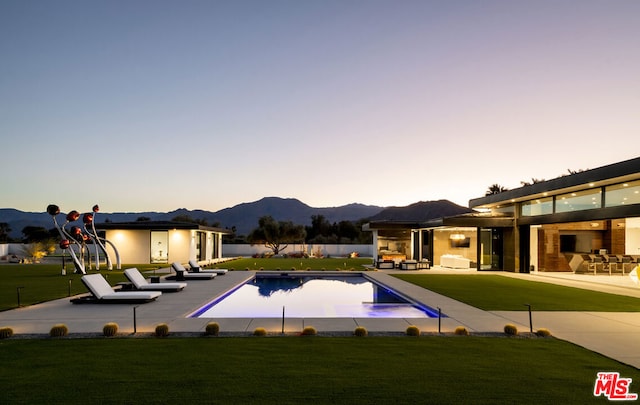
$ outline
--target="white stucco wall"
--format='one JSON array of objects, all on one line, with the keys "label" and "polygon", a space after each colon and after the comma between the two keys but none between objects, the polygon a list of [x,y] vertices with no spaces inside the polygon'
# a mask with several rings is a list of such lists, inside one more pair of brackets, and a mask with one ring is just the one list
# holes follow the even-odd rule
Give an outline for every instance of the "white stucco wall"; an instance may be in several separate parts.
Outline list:
[{"label": "white stucco wall", "polygon": [[[120,255],[121,263],[131,264],[142,263],[149,263],[150,257],[150,232],[147,230],[106,230],[106,239],[114,244]],[[115,263],[115,255],[109,245],[107,249],[113,262]]]},{"label": "white stucco wall", "polygon": [[186,263],[190,258],[192,252],[195,252],[195,241],[193,238],[193,231],[189,230],[169,230],[169,263],[175,262]]},{"label": "white stucco wall", "polygon": [[[151,258],[151,230],[106,230],[106,239],[113,243],[120,254],[121,262],[126,264],[149,263]],[[168,263],[176,262],[185,263],[196,257],[196,231],[192,230],[186,230],[174,229],[167,231],[168,245],[166,248],[168,255]],[[206,252],[207,257],[210,257],[213,239],[207,236],[204,248]],[[115,262],[115,255],[108,246],[113,261]]]}]

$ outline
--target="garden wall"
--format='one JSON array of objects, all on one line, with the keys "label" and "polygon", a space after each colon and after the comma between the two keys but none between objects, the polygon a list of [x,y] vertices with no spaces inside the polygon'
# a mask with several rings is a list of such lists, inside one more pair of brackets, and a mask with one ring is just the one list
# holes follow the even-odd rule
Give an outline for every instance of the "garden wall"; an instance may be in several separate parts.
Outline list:
[{"label": "garden wall", "polygon": [[[331,256],[334,257],[346,257],[353,252],[357,252],[360,257],[373,257],[373,246],[368,244],[292,244],[280,252],[282,254],[289,254],[305,250],[310,255],[315,253],[319,250],[323,257]],[[255,254],[260,254],[270,252],[270,250],[263,245],[235,244],[223,244],[222,249],[223,257],[249,257]]]}]

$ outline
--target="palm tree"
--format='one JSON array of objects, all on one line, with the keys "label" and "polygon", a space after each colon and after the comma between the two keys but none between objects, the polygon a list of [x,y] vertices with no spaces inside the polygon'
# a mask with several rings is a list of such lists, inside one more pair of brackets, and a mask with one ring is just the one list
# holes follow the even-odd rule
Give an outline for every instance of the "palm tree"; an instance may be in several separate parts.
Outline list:
[{"label": "palm tree", "polygon": [[522,186],[527,186],[543,182],[546,180],[542,179],[533,178],[532,177],[531,182],[522,181],[520,182]]},{"label": "palm tree", "polygon": [[500,192],[508,191],[508,189],[498,184],[494,184],[490,186],[485,194],[485,196],[487,196],[502,193]]}]

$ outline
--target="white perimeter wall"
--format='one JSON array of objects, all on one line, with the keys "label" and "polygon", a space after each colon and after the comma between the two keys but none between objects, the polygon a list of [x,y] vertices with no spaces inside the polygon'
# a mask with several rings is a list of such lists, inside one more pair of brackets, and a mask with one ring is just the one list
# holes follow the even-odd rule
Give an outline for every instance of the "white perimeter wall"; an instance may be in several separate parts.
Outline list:
[{"label": "white perimeter wall", "polygon": [[7,243],[5,244],[0,244],[0,257],[5,256],[11,254],[15,254],[20,256],[24,255],[24,250],[25,245],[21,243]]},{"label": "white perimeter wall", "polygon": [[[281,254],[299,252],[305,248],[307,253],[311,254],[315,252],[319,249],[324,257],[330,256],[345,257],[351,253],[356,252],[362,257],[373,257],[373,245],[365,244],[308,244],[304,245],[300,244],[292,244],[282,251]],[[270,250],[263,245],[235,244],[223,244],[222,249],[223,257],[236,257],[240,256],[247,257],[251,256],[255,254],[260,254],[270,252]]]}]

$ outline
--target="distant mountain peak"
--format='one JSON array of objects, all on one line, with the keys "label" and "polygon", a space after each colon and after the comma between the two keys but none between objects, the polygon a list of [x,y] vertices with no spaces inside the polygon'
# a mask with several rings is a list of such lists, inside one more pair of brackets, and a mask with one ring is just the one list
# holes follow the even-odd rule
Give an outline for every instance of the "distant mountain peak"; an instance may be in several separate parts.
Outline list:
[{"label": "distant mountain peak", "polygon": [[[245,235],[257,226],[259,217],[269,215],[279,221],[291,221],[296,224],[310,225],[312,216],[321,215],[330,222],[369,220],[422,221],[458,215],[474,211],[446,200],[428,201],[417,202],[404,207],[390,207],[386,208],[358,203],[353,203],[337,207],[315,208],[308,205],[295,198],[285,198],[270,196],[253,202],[243,203],[214,212],[203,210],[191,210],[181,208],[168,212],[128,212],[100,213],[98,221],[123,222],[135,221],[142,216],[153,221],[169,221],[179,215],[189,216],[195,220],[205,220],[207,223],[225,228],[235,227],[237,234]],[[22,230],[25,226],[37,226],[52,230],[53,226],[52,218],[45,212],[37,213],[28,213],[13,209],[0,209],[0,222],[7,222],[11,228],[10,237],[20,238]]]},{"label": "distant mountain peak", "polygon": [[372,221],[378,221],[382,220],[393,221],[411,221],[420,222],[434,219],[454,216],[473,212],[472,209],[458,205],[448,200],[443,199],[434,201],[422,201],[403,207],[387,207],[377,214],[369,218]]}]

